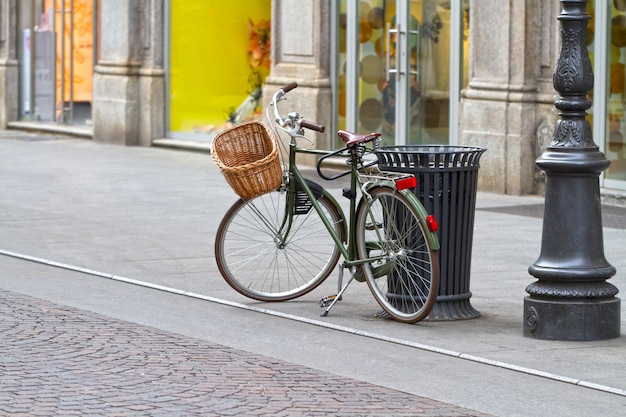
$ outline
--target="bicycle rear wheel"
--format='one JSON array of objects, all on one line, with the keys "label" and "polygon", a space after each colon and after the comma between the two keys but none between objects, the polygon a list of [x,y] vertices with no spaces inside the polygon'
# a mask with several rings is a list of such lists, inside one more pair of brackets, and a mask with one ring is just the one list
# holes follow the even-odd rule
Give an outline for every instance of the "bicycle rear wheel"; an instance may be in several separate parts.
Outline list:
[{"label": "bicycle rear wheel", "polygon": [[429,314],[436,300],[439,284],[439,265],[437,252],[431,249],[429,241],[426,237],[424,226],[419,220],[418,211],[407,197],[391,188],[382,186],[373,188],[368,192],[373,200],[368,204],[363,198],[358,206],[356,235],[357,253],[361,259],[376,257],[377,260],[363,265],[362,269],[368,284],[376,300],[389,316],[401,322],[412,323],[422,320]]},{"label": "bicycle rear wheel", "polygon": [[[279,231],[288,217],[285,212],[287,204],[287,192],[276,191],[264,194],[250,200],[239,199],[227,212],[218,229],[215,242],[215,254],[218,268],[229,285],[240,293],[250,298],[263,301],[284,301],[301,296],[312,290],[327,278],[339,260],[340,252],[314,207],[300,214],[293,214],[292,223],[287,233]],[[317,200],[323,212],[343,240],[345,237],[345,223],[342,216],[330,199],[323,195]]]}]

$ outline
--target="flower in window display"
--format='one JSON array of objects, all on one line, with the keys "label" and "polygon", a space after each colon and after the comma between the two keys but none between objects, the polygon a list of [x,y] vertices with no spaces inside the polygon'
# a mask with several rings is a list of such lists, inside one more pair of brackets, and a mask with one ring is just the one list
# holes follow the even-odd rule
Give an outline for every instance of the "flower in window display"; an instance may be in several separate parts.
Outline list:
[{"label": "flower in window display", "polygon": [[254,70],[264,68],[269,70],[270,66],[271,38],[271,22],[268,20],[261,20],[255,24],[250,18],[249,23],[250,39],[248,47],[248,55],[251,66]]},{"label": "flower in window display", "polygon": [[227,123],[234,125],[256,118],[257,110],[261,103],[263,81],[269,73],[270,65],[271,61],[270,57],[271,49],[271,22],[268,20],[261,20],[255,23],[249,18],[249,29],[250,35],[247,52],[251,70],[251,73],[248,78],[249,88],[248,95],[245,100],[241,103],[237,109],[231,108],[229,111]]},{"label": "flower in window display", "polygon": [[203,132],[209,134],[226,129],[238,124],[257,118],[262,96],[262,88],[264,79],[268,76],[271,62],[271,20],[260,20],[255,23],[252,19],[248,19],[249,39],[247,50],[247,55],[251,71],[248,77],[248,82],[249,88],[247,92],[248,96],[244,100],[237,108],[231,107],[225,111],[226,123],[221,126],[216,126],[196,127],[194,130],[198,133]]}]

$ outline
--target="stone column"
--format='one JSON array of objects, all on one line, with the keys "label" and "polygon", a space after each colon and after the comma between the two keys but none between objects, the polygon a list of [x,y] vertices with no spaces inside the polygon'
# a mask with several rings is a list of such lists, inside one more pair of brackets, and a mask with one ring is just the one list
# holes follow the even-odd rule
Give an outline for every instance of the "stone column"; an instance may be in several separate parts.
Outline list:
[{"label": "stone column", "polygon": [[277,89],[292,81],[298,82],[298,88],[290,93],[287,101],[281,109],[297,111],[308,120],[314,121],[324,125],[328,128],[324,134],[310,132],[309,137],[316,140],[315,147],[329,149],[333,132],[330,132],[332,115],[330,109],[332,105],[330,74],[330,2],[311,0],[272,0],[272,62],[271,71],[263,91],[264,106]]},{"label": "stone column", "polygon": [[17,14],[17,0],[0,0],[0,129],[5,129],[8,122],[18,120],[18,88],[19,84],[18,79],[18,72],[17,49],[18,40],[15,36],[19,36],[16,26]]},{"label": "stone column", "polygon": [[538,44],[540,45],[542,0],[470,0],[470,53],[469,86],[463,91],[459,144],[488,148],[482,160],[478,184],[480,190],[518,195],[533,192],[535,151],[534,146],[536,127],[535,117],[537,94],[537,74],[540,60]]},{"label": "stone column", "polygon": [[150,146],[152,139],[165,136],[165,118],[164,105],[165,89],[163,63],[163,0],[101,0],[100,5],[100,58],[94,72],[94,95],[93,116],[95,141],[118,144]]}]

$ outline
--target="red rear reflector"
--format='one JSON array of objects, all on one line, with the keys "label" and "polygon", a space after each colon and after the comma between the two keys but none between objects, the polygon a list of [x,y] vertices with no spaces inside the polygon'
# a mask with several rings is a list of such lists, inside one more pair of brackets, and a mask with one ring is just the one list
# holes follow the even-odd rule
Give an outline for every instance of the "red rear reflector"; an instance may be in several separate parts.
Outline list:
[{"label": "red rear reflector", "polygon": [[397,190],[402,190],[406,189],[415,188],[417,185],[417,181],[415,176],[410,176],[412,177],[407,177],[403,178],[395,179],[396,187]]},{"label": "red rear reflector", "polygon": [[426,222],[429,230],[434,233],[435,232],[438,230],[438,223],[434,215],[428,215],[426,218]]}]

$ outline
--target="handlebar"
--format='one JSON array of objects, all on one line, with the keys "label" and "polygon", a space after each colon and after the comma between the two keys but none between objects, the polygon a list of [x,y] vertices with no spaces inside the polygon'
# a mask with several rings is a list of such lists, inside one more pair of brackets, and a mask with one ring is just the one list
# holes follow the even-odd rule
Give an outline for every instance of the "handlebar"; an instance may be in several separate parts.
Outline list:
[{"label": "handlebar", "polygon": [[300,135],[301,128],[305,128],[320,132],[325,132],[325,126],[314,122],[301,119],[298,113],[291,113],[285,118],[280,115],[278,108],[278,102],[282,101],[287,93],[294,89],[299,85],[295,82],[291,82],[279,89],[273,96],[270,105],[274,110],[275,121],[281,128],[290,128],[287,131],[291,136]]},{"label": "handlebar", "polygon": [[304,120],[301,120],[300,125],[302,127],[317,131],[321,133],[325,132],[325,126],[312,122]]},{"label": "handlebar", "polygon": [[[301,118],[297,112],[291,112],[285,117],[281,116],[278,107],[279,101],[286,100],[285,95],[299,86],[296,82],[291,82],[278,89],[272,97],[271,101],[266,109],[266,114],[269,121],[270,119],[270,108],[273,108],[275,125],[274,128],[278,135],[278,126],[291,137],[291,144],[295,145],[296,138],[305,138],[302,128],[304,128],[324,133],[325,129],[323,125]],[[362,149],[357,146],[351,146],[327,153],[318,160],[316,168],[319,176],[326,180],[333,180],[351,174],[351,170],[334,175],[327,175],[322,172],[321,164],[329,158],[336,156],[349,156],[342,153],[350,149],[350,155],[349,165],[355,165],[359,164],[360,169],[369,167],[377,164],[377,161],[370,162],[361,160],[363,152],[359,155],[357,149]],[[365,137],[355,137],[353,145],[357,145],[364,143],[381,135],[376,134]]]},{"label": "handlebar", "polygon": [[297,88],[298,85],[297,82],[293,82],[289,83],[280,89],[283,91],[284,95],[285,94],[296,88]]}]

